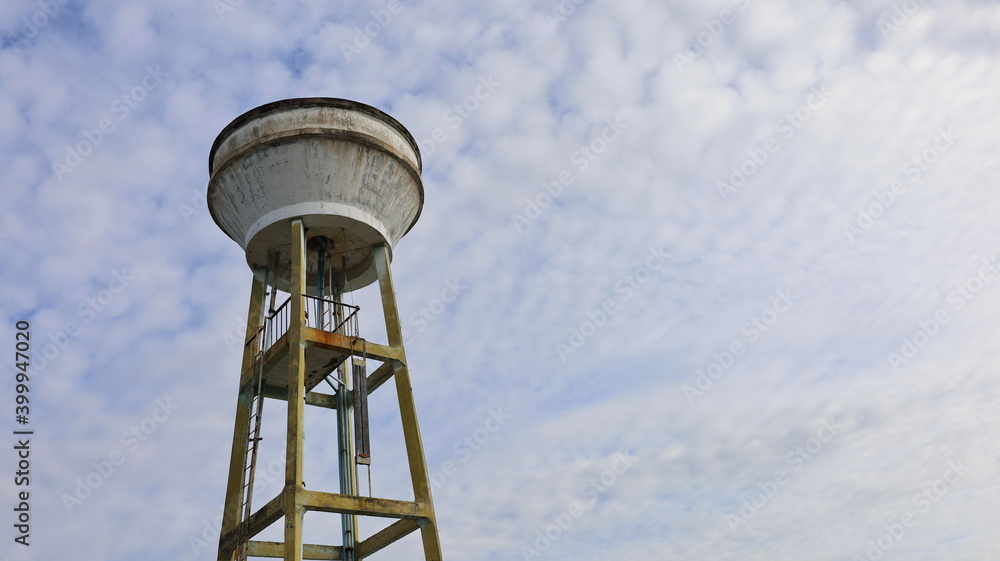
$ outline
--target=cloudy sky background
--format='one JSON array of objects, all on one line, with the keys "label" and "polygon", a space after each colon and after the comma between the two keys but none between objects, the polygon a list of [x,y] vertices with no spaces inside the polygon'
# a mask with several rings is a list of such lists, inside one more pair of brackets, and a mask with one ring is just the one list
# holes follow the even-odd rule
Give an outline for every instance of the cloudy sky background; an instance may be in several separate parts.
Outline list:
[{"label": "cloudy sky background", "polygon": [[[1000,273],[1000,199],[998,195],[1000,7],[986,0],[891,1],[512,1],[500,3],[273,2],[16,0],[0,6],[0,159],[4,172],[0,210],[0,283],[4,345],[13,348],[15,321],[30,319],[35,360],[32,386],[31,547],[13,543],[14,436],[1,446],[3,555],[12,559],[213,559],[230,447],[242,331],[251,281],[242,251],[215,226],[204,206],[209,146],[235,116],[264,103],[289,97],[344,96],[393,114],[421,142],[426,200],[420,221],[396,248],[393,265],[418,408],[446,559],[854,560],[867,559],[985,561],[1000,558],[997,347]],[[393,388],[388,384],[372,396],[374,494],[408,499]],[[308,412],[306,483],[311,489],[334,490],[334,417]],[[282,402],[268,402],[263,467],[279,455]],[[337,517],[307,514],[306,541],[339,544]],[[380,339],[377,295],[361,291],[362,333]],[[4,427],[15,430],[11,351],[2,376]],[[461,286],[459,296],[426,324],[416,319],[450,284]],[[473,451],[464,445],[494,413],[507,420]],[[412,535],[380,557],[417,558],[420,539]],[[100,484],[77,504],[66,503],[88,477]],[[125,459],[108,477],[92,475],[114,453]],[[279,490],[275,481],[255,495],[261,505]],[[150,420],[162,402],[174,409],[161,423]],[[122,436],[136,426],[146,440]],[[365,536],[381,526],[363,519]]]}]

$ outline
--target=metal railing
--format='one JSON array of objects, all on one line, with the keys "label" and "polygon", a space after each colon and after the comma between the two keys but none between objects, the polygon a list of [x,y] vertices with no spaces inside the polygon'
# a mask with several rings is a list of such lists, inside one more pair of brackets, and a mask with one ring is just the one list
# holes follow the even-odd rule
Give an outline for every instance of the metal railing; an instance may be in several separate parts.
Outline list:
[{"label": "metal railing", "polygon": [[[357,337],[359,332],[358,321],[358,315],[359,307],[328,299],[320,298],[304,294],[304,301],[306,305],[307,323],[316,328],[324,331],[340,333],[348,336]],[[310,311],[316,313],[310,321],[309,317]]]},{"label": "metal railing", "polygon": [[290,301],[290,297],[275,310],[265,315],[263,324],[259,326],[256,333],[246,345],[256,345],[256,353],[262,353],[268,349],[283,335],[288,331],[290,312]]},{"label": "metal railing", "polygon": [[[327,299],[307,295],[303,295],[305,307],[307,325],[325,331],[340,333],[352,337],[357,337],[359,332],[358,317],[359,307]],[[291,296],[274,311],[265,315],[264,322],[246,345],[256,345],[256,353],[262,353],[267,350],[288,331],[290,318],[290,306]]]}]

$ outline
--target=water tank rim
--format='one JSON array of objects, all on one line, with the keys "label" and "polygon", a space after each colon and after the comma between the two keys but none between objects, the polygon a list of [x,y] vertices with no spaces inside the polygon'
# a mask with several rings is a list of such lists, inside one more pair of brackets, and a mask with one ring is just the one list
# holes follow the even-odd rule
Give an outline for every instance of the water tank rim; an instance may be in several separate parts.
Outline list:
[{"label": "water tank rim", "polygon": [[342,98],[322,97],[310,97],[308,98],[294,98],[275,101],[257,107],[243,113],[228,124],[219,134],[214,141],[209,154],[209,173],[212,174],[216,153],[219,147],[232,132],[252,120],[268,114],[292,108],[325,107],[354,110],[371,115],[385,122],[401,133],[413,149],[417,158],[418,174],[422,174],[422,157],[417,143],[411,133],[396,119],[384,112],[372,106],[359,102]]},{"label": "water tank rim", "polygon": [[[401,168],[414,175],[414,180],[418,190],[419,200],[417,212],[406,229],[399,237],[403,238],[413,228],[421,216],[425,200],[425,192],[420,169],[414,171],[408,163],[386,146],[376,142],[369,138],[353,134],[335,134],[317,129],[298,133],[297,138],[308,137],[317,137],[341,140],[348,140],[353,143],[365,145],[374,150],[379,151],[400,162]],[[215,223],[225,234],[242,247],[244,242],[228,233],[220,221],[215,211],[215,207],[212,203],[212,196],[218,185],[217,178],[222,172],[230,167],[240,157],[257,149],[261,146],[280,144],[289,141],[291,137],[279,137],[267,141],[252,148],[235,154],[222,163],[222,167],[214,172],[210,173],[206,196],[206,203],[211,217]],[[418,162],[419,166],[419,151],[417,151]],[[210,165],[214,165],[214,161],[210,160]]]}]

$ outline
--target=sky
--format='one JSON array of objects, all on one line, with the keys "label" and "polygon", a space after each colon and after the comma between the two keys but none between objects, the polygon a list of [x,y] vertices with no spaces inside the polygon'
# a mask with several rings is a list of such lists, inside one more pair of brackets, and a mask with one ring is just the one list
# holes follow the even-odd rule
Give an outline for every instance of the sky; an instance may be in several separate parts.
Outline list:
[{"label": "sky", "polygon": [[[613,557],[663,560],[984,561],[1000,559],[999,423],[1000,199],[992,190],[1000,176],[1000,5],[984,0],[705,0],[512,0],[501,3],[374,1],[152,0],[11,0],[0,5],[0,260],[3,441],[0,445],[0,556],[7,560],[214,560],[251,278],[240,248],[216,227],[205,206],[209,148],[223,127],[246,110],[280,99],[321,96],[352,99],[386,111],[410,130],[422,150],[425,202],[419,221],[395,248],[392,266],[445,559],[587,561]],[[387,498],[411,498],[393,386],[372,394],[372,492]],[[335,418],[309,410],[306,433],[306,487],[335,490]],[[282,402],[267,402],[257,496],[263,505],[281,486]],[[362,337],[384,338],[376,289],[348,295],[361,309]],[[339,544],[337,516],[307,514],[306,541]],[[27,324],[31,343],[28,391],[17,389],[16,333]],[[419,559],[420,539],[414,534],[373,558]],[[29,491],[29,547],[17,542],[18,493]],[[18,454],[27,448],[30,484],[17,484]],[[28,423],[16,422],[18,394],[29,396]],[[362,536],[385,523],[361,519]],[[260,537],[281,540],[277,525]],[[33,430],[24,447],[16,430]]]}]

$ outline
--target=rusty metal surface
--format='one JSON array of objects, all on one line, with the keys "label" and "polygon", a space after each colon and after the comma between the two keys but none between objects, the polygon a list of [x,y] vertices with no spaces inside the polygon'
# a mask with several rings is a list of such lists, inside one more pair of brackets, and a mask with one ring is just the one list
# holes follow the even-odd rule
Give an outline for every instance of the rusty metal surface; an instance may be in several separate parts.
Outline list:
[{"label": "rusty metal surface", "polygon": [[382,549],[415,531],[420,527],[417,521],[409,519],[403,519],[394,523],[359,543],[357,547],[359,557],[364,558]]},{"label": "rusty metal surface", "polygon": [[391,272],[388,247],[384,244],[374,247],[374,257],[376,265],[389,346],[398,353],[400,366],[393,372],[409,467],[415,500],[427,505],[428,515],[425,522],[420,529],[425,561],[440,561],[442,557],[440,540],[433,512],[433,503],[427,464],[420,433],[415,404],[403,344],[403,337]]},{"label": "rusty metal surface", "polygon": [[[246,535],[254,536],[285,515],[286,492],[280,493],[263,507],[252,515],[247,521],[240,524],[247,526]],[[227,552],[231,553],[235,548],[240,528],[238,527],[230,531],[222,534],[220,541],[220,552]],[[228,557],[224,561],[231,561]]]},{"label": "rusty metal surface", "polygon": [[[238,393],[234,431],[223,514],[223,520],[220,534],[224,535],[234,530],[240,522],[240,504],[242,496],[242,481],[243,469],[242,460],[246,455],[248,444],[246,437],[249,427],[251,399],[249,385],[241,380]],[[255,277],[252,283],[246,331],[248,340],[253,337],[258,322],[263,315],[264,295],[264,283]],[[252,370],[254,359],[254,347],[248,344],[244,346],[242,363],[243,371]],[[228,561],[233,550],[223,550],[220,543],[220,559],[224,558]]]},{"label": "rusty metal surface", "polygon": [[[306,382],[305,387],[307,391],[314,389],[327,375],[331,373],[352,354],[356,356],[366,355],[373,359],[386,362],[369,377],[374,386],[369,388],[369,392],[383,384],[402,363],[399,352],[388,347],[367,342],[365,340],[309,328],[303,328],[303,338],[305,346]],[[286,334],[280,338],[264,353],[264,382],[270,391],[276,389],[287,389],[288,379],[288,339]],[[244,371],[240,386],[247,384],[254,371],[252,367]]]},{"label": "rusty metal surface", "polygon": [[292,245],[291,306],[287,336],[289,351],[285,462],[284,512],[285,518],[284,536],[285,556],[286,561],[302,561],[302,525],[304,512],[298,501],[303,484],[303,468],[304,416],[305,350],[301,343],[303,326],[306,320],[305,303],[302,297],[305,291],[305,228],[301,220],[296,219],[291,222],[290,235]]},{"label": "rusty metal surface", "polygon": [[[307,544],[303,544],[303,559],[316,560],[338,560],[342,559],[343,551],[342,547],[338,546]],[[284,558],[284,544],[279,542],[249,541],[249,556],[254,557],[277,558]]]},{"label": "rusty metal surface", "polygon": [[299,504],[307,510],[314,511],[403,519],[428,519],[433,512],[425,502],[407,501],[359,496],[353,496],[305,490],[299,493]]},{"label": "rusty metal surface", "polygon": [[367,383],[366,383],[369,395],[391,378],[400,363],[390,362],[386,362],[379,366],[372,374],[368,376]]}]

